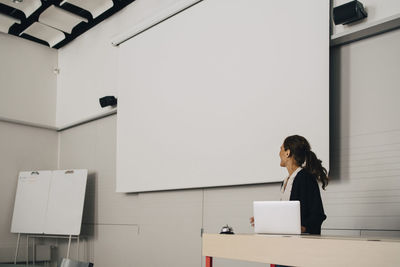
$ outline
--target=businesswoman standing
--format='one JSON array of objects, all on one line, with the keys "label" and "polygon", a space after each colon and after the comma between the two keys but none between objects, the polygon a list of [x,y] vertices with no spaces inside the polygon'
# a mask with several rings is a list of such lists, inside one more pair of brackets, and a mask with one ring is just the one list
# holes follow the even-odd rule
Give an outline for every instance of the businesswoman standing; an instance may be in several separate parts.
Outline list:
[{"label": "businesswoman standing", "polygon": [[322,161],[318,159],[314,152],[312,151],[309,142],[303,137],[298,135],[294,135],[286,138],[281,146],[279,155],[281,160],[280,166],[285,167],[288,171],[289,176],[283,181],[281,189],[281,200],[299,200],[301,209],[301,225],[303,233],[320,234],[322,222],[326,219],[320,194],[318,182],[322,184],[324,191],[328,183],[327,170],[321,165]]},{"label": "businesswoman standing", "polygon": [[[280,149],[280,166],[285,167],[288,171],[289,176],[282,181],[281,192],[281,200],[299,200],[301,209],[301,232],[320,235],[322,222],[326,219],[320,194],[318,182],[322,184],[324,191],[328,183],[327,172],[315,154],[311,149],[309,142],[304,137],[297,135],[286,137]],[[254,217],[249,220],[254,227]]]}]

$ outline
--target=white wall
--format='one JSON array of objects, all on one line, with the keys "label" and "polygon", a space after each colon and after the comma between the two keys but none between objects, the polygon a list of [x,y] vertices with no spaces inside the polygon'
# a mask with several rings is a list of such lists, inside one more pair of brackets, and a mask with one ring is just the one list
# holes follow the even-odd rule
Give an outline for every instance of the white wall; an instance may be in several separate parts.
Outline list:
[{"label": "white wall", "polygon": [[[60,159],[62,168],[89,168],[91,174],[84,225],[90,236],[89,242],[82,247],[81,259],[90,259],[100,266],[172,266],[183,253],[175,254],[172,232],[176,229],[182,235],[178,245],[188,253],[176,266],[200,266],[200,225],[208,232],[217,233],[223,224],[230,223],[236,232],[251,232],[247,219],[251,214],[250,204],[253,199],[270,200],[278,198],[278,184],[176,191],[141,194],[115,194],[115,116],[68,130],[61,133]],[[400,113],[396,101],[399,97],[396,87],[399,83],[399,52],[397,48],[400,43],[399,30],[334,49],[332,59],[334,76],[331,94],[331,128],[333,155],[337,160],[331,162],[332,180],[326,192],[322,194],[328,218],[323,225],[325,234],[400,237],[400,224],[399,205],[400,201],[398,163],[398,119],[392,116]],[[57,168],[57,133],[0,122],[0,221],[0,244],[4,255],[9,259],[14,247],[16,236],[9,233],[15,191],[18,170],[37,168],[46,169]],[[101,46],[101,36],[92,36],[90,40],[82,41],[83,35],[68,46],[64,56],[60,55],[60,59],[70,56],[81,62],[72,52],[82,50],[89,51],[88,45]],[[266,266],[259,264],[229,261],[218,259],[215,264],[219,266]],[[60,117],[65,123],[82,118],[86,111],[82,106],[76,105],[82,112],[82,116],[70,117],[66,109]],[[135,0],[139,12],[150,12],[143,0]],[[8,77],[1,76],[1,91],[3,95],[3,83],[8,81]],[[93,56],[101,58],[104,51],[100,49]],[[150,1],[154,5],[163,5],[164,1]],[[396,10],[397,1],[387,6]],[[0,47],[3,47],[4,35],[0,35]],[[80,95],[81,88],[74,91],[71,95]],[[0,63],[0,69],[5,68],[3,59]],[[380,231],[387,226],[391,231]],[[71,76],[70,82],[80,76]],[[381,0],[375,0],[373,4],[379,4]],[[96,27],[103,27],[106,21]],[[126,23],[137,18],[131,17]],[[98,66],[89,64],[93,69]],[[66,251],[60,250],[60,256]]]},{"label": "white wall", "polygon": [[[6,121],[46,126],[51,128],[55,126],[56,106],[56,76],[53,71],[57,66],[58,59],[56,50],[13,36],[0,33],[0,159],[0,262],[13,261],[17,235],[10,233],[12,216],[18,175],[19,171],[56,169],[58,160],[58,133],[52,130],[47,130],[5,122]],[[25,250],[19,253],[21,260],[25,255]]]},{"label": "white wall", "polygon": [[[277,199],[280,185],[266,185],[205,189],[180,190],[133,194],[115,193],[116,182],[115,168],[116,146],[116,114],[109,117],[74,128],[60,132],[60,168],[84,167],[89,168],[89,179],[87,204],[84,222],[85,232],[90,233],[86,251],[82,251],[80,260],[90,260],[97,266],[179,266],[203,266],[201,252],[201,228],[208,232],[218,232],[223,224],[232,224],[237,232],[246,233],[252,232],[248,220],[251,215],[251,204],[253,199]],[[219,266],[266,266],[259,264],[248,264],[217,260]],[[60,254],[65,253],[65,242],[61,242]],[[71,251],[75,253],[75,245]]]},{"label": "white wall", "polygon": [[[16,191],[18,174],[20,171],[39,170],[51,170],[57,168],[58,148],[58,135],[55,131],[40,129],[32,127],[17,125],[12,123],[0,122],[0,215],[0,262],[8,261],[12,262],[16,244],[16,234],[11,234],[11,222]],[[22,257],[23,252],[19,253]]]},{"label": "white wall", "polygon": [[106,95],[117,95],[117,53],[118,47],[111,46],[111,42],[115,36],[125,32],[130,29],[135,27],[152,17],[164,12],[172,6],[179,7],[196,1],[192,0],[136,0],[131,4],[117,14],[96,26],[63,48],[59,50],[60,74],[58,78],[57,111],[57,126],[62,127],[78,121],[98,115],[111,110],[111,107],[102,109],[99,104],[98,99]]},{"label": "white wall", "polygon": [[[361,0],[360,2],[363,4],[368,14],[368,17],[361,21],[353,23],[350,25],[337,25],[333,27],[332,34],[340,34],[344,33],[365,27],[367,25],[392,16],[399,15],[400,13],[400,1],[396,0]],[[350,2],[349,0],[331,0],[334,7]]]},{"label": "white wall", "polygon": [[10,35],[0,33],[0,119],[4,119],[20,121],[54,127],[56,118],[56,98],[57,78],[53,68],[57,68],[58,63],[57,50],[51,49],[39,44]]},{"label": "white wall", "polygon": [[[252,200],[275,200],[279,198],[279,184],[240,186],[132,194],[115,193],[116,115],[61,132],[61,168],[88,167],[93,176],[88,201],[89,207],[94,213],[85,220],[87,228],[91,228],[87,251],[81,258],[94,261],[96,266],[149,266],[202,266],[200,228],[209,233],[218,233],[222,226],[228,223],[238,233],[248,233],[252,231],[248,220],[252,213]],[[400,124],[396,117],[400,112],[400,107],[394,103],[400,97],[397,90],[400,56],[397,46],[400,42],[400,29],[332,50],[331,131],[332,153],[331,182],[322,196],[328,218],[323,225],[322,234],[369,237],[384,236],[388,238],[400,236],[400,171],[398,167],[400,163]],[[261,267],[265,264],[216,259],[214,265],[222,267]]]},{"label": "white wall", "polygon": [[400,49],[400,29],[333,49],[331,61],[332,66],[331,119],[331,135],[332,157],[331,168],[334,179],[324,195],[328,217],[324,227],[331,229],[375,229],[400,230],[400,121],[397,116],[400,112],[400,107],[397,102],[400,97],[399,87],[400,81]]}]

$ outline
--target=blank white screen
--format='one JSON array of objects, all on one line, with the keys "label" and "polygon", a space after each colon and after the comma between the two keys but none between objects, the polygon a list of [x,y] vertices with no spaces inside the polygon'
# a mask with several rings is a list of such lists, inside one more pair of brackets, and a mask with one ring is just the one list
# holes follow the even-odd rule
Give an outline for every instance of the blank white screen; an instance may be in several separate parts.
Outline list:
[{"label": "blank white screen", "polygon": [[329,161],[329,63],[329,2],[318,0],[307,1],[225,0],[205,0],[120,45],[118,78],[119,98],[117,133],[117,192],[133,192],[275,182],[283,179],[286,173],[279,165],[278,152],[284,138],[292,134],[301,134],[308,138],[313,149],[324,162],[326,167]]}]

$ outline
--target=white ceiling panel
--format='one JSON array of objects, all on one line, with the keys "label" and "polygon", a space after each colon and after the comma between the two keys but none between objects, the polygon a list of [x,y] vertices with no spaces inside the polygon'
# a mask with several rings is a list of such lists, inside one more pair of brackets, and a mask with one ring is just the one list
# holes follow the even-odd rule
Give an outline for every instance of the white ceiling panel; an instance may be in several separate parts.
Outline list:
[{"label": "white ceiling panel", "polygon": [[35,22],[29,27],[24,31],[20,34],[27,34],[36,38],[46,41],[49,45],[51,47],[52,47],[61,41],[65,39],[65,35],[63,32],[38,22]]},{"label": "white ceiling panel", "polygon": [[66,45],[74,39],[135,1],[136,0],[118,0],[118,4],[112,0],[0,0],[0,33],[4,33],[20,37],[47,46],[49,45],[54,48],[58,49]]},{"label": "white ceiling panel", "polygon": [[0,32],[8,33],[9,28],[14,24],[17,23],[21,23],[21,21],[12,17],[5,15],[4,15],[0,13]]},{"label": "white ceiling panel", "polygon": [[71,34],[73,28],[77,25],[82,22],[88,22],[87,19],[79,16],[57,7],[52,5],[48,8],[40,15],[39,20],[40,23],[45,24],[49,26],[63,31]]},{"label": "white ceiling panel", "polygon": [[42,6],[42,4],[40,0],[26,0],[22,2],[18,3],[15,3],[10,0],[0,0],[0,3],[14,8],[20,10],[24,13],[26,17],[28,17],[40,7]]},{"label": "white ceiling panel", "polygon": [[66,3],[66,2],[79,7],[88,11],[92,14],[93,18],[93,19],[97,17],[107,10],[113,7],[113,1],[111,0],[65,0],[60,4]]}]

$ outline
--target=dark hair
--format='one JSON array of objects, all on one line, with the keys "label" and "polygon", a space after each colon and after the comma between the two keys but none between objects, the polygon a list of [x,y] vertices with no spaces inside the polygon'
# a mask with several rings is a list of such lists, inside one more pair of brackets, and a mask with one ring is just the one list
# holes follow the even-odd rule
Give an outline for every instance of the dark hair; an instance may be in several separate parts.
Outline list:
[{"label": "dark hair", "polygon": [[292,136],[288,136],[284,141],[283,146],[285,150],[290,150],[290,156],[292,156],[298,166],[302,166],[305,162],[305,169],[309,172],[316,177],[316,179],[322,183],[322,188],[325,189],[328,184],[328,178],[326,169],[321,165],[322,161],[318,159],[314,152],[312,152],[309,142],[303,137],[298,135],[294,135]]}]

